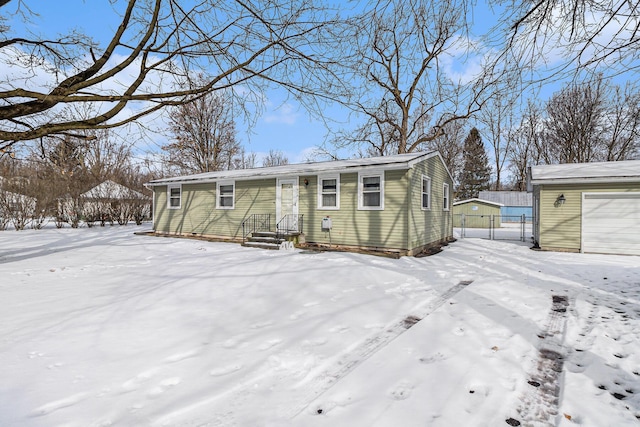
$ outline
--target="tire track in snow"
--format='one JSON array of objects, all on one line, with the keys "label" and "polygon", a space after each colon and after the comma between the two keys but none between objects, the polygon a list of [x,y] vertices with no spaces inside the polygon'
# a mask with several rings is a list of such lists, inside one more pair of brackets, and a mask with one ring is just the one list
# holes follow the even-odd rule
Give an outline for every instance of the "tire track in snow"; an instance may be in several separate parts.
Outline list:
[{"label": "tire track in snow", "polygon": [[[331,366],[314,378],[307,382],[300,383],[300,392],[290,399],[288,404],[280,409],[276,415],[281,418],[292,419],[301,413],[319,397],[326,392],[358,366],[410,328],[444,304],[460,291],[469,285],[474,281],[470,280],[460,282],[429,302],[414,309],[412,314],[386,327],[379,333],[366,339],[351,350],[345,353]],[[244,380],[235,386],[220,393],[216,393],[190,405],[170,411],[157,418],[152,424],[156,426],[171,426],[179,424],[178,420],[186,416],[190,413],[212,405],[220,406],[220,402],[224,401],[224,411],[212,413],[210,418],[201,424],[213,427],[227,427],[240,425],[237,414],[241,414],[247,409],[246,405],[255,393],[254,385],[274,375],[273,369],[267,363],[257,374]]]},{"label": "tire track in snow", "polygon": [[414,313],[390,325],[377,334],[366,339],[349,352],[343,354],[334,364],[312,380],[304,384],[304,392],[299,393],[295,400],[291,402],[281,415],[290,419],[295,417],[304,411],[319,397],[325,393],[362,363],[386,346],[410,328],[436,310],[473,282],[473,280],[459,282],[434,300],[422,307],[417,308]]},{"label": "tire track in snow", "polygon": [[561,393],[561,379],[565,358],[563,343],[566,330],[566,315],[569,304],[568,296],[553,295],[551,308],[547,320],[546,327],[538,336],[543,342],[539,349],[535,371],[530,377],[528,383],[532,388],[522,397],[522,403],[517,410],[522,421],[511,418],[506,421],[508,425],[517,426],[521,425],[556,426],[556,420],[559,410],[559,401]]}]

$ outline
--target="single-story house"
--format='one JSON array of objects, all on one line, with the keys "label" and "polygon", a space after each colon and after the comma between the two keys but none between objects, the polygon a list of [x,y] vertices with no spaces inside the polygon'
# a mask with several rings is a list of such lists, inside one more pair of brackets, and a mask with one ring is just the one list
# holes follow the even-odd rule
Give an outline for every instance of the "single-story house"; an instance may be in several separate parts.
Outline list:
[{"label": "single-story house", "polygon": [[110,180],[106,180],[80,195],[80,199],[83,201],[82,210],[85,219],[89,221],[110,221],[115,220],[121,223],[125,223],[132,219],[139,223],[145,218],[150,218],[150,209],[151,199],[146,195]]},{"label": "single-story house", "polygon": [[[453,219],[454,227],[462,227],[464,218],[464,228],[489,228],[493,227],[498,228],[501,226],[501,212],[502,204],[477,198],[453,202]],[[491,222],[493,220],[493,226]]]},{"label": "single-story house", "polygon": [[313,244],[386,251],[407,255],[415,254],[432,245],[453,239],[452,219],[450,210],[453,180],[439,153],[434,151],[426,153],[413,153],[379,157],[213,172],[155,180],[146,184],[153,192],[153,230],[160,234],[207,236],[237,241],[242,241],[252,233],[266,229],[300,235],[300,241]]},{"label": "single-story house", "polygon": [[640,255],[640,159],[627,161],[549,165],[531,166],[528,175],[528,189],[533,195],[533,236],[535,244],[545,250],[555,250],[579,252]]},{"label": "single-story house", "polygon": [[526,221],[531,221],[533,214],[533,208],[532,195],[531,193],[516,191],[480,191],[478,197],[480,199],[501,204],[500,214],[503,222],[520,222],[523,214],[525,216]]}]

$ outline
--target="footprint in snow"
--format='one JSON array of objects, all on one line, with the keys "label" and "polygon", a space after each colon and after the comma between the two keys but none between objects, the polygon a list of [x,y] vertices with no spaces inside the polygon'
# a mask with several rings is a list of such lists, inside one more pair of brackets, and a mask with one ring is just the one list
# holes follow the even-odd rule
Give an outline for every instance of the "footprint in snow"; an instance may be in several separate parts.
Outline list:
[{"label": "footprint in snow", "polygon": [[451,332],[455,335],[459,336],[463,336],[465,335],[465,331],[464,330],[462,327],[457,327]]},{"label": "footprint in snow", "polygon": [[177,385],[181,382],[181,377],[175,377],[169,378],[164,380],[159,383],[159,385],[153,388],[147,392],[147,396],[152,398],[158,396],[162,394],[169,389]]},{"label": "footprint in snow", "polygon": [[414,387],[414,385],[406,381],[401,381],[403,382],[398,383],[394,388],[389,391],[389,396],[394,400],[404,400],[410,397],[412,391]]},{"label": "footprint in snow", "polygon": [[320,346],[325,344],[329,341],[328,340],[327,338],[322,337],[317,339],[309,340],[305,340],[302,342],[302,346],[305,347],[311,347]]},{"label": "footprint in snow", "polygon": [[305,311],[298,311],[289,316],[290,320],[296,320],[306,313]]},{"label": "footprint in snow", "polygon": [[29,359],[33,359],[38,357],[42,357],[45,356],[45,353],[38,352],[34,351],[28,353],[30,354],[28,355]]},{"label": "footprint in snow", "polygon": [[258,347],[259,350],[263,350],[263,351],[271,348],[281,343],[283,341],[280,339],[274,339],[267,341]]},{"label": "footprint in snow", "polygon": [[148,380],[155,375],[156,371],[155,369],[152,369],[139,374],[135,377],[123,383],[121,387],[124,393],[130,392],[139,388],[141,384],[145,383]]},{"label": "footprint in snow", "polygon": [[261,329],[265,327],[271,326],[274,323],[271,321],[265,321],[267,322],[262,322],[253,324],[249,327],[252,329]]},{"label": "footprint in snow", "polygon": [[163,361],[166,363],[174,363],[190,358],[194,357],[198,355],[200,351],[199,349],[194,349],[189,351],[181,353],[178,353],[168,357]]},{"label": "footprint in snow", "polygon": [[430,356],[420,357],[419,360],[421,363],[428,364],[434,363],[440,361],[445,360],[446,358],[443,354],[439,353]]},{"label": "footprint in snow", "polygon": [[55,401],[46,404],[34,410],[31,415],[34,417],[44,416],[60,409],[72,406],[82,401],[88,396],[87,393],[80,393]]},{"label": "footprint in snow", "polygon": [[211,370],[208,375],[214,376],[214,377],[227,375],[240,370],[243,366],[240,364],[234,364],[236,365],[232,365],[226,366]]}]

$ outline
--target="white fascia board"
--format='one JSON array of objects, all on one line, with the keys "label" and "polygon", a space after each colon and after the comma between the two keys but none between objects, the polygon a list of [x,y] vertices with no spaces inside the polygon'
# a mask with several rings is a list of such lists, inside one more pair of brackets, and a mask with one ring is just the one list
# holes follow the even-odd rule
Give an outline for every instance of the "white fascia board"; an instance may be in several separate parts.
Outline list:
[{"label": "white fascia board", "polygon": [[400,162],[398,163],[391,163],[383,165],[370,165],[346,167],[326,167],[322,169],[315,168],[302,168],[294,170],[275,173],[231,174],[221,174],[215,177],[192,178],[178,177],[158,180],[144,184],[149,187],[162,186],[173,184],[215,183],[222,180],[231,181],[247,181],[264,179],[268,179],[309,175],[315,176],[327,173],[357,173],[361,171],[374,170],[406,170],[410,168],[408,162]]},{"label": "white fascia board", "polygon": [[598,183],[617,183],[640,182],[640,177],[585,177],[583,178],[567,178],[545,179],[532,179],[531,182],[532,186],[535,185],[566,184],[575,184]]},{"label": "white fascia board", "polygon": [[473,202],[482,203],[499,207],[503,207],[506,205],[499,203],[477,198],[471,198],[473,199],[461,200],[463,201],[454,202],[453,205],[455,206],[466,203]]}]

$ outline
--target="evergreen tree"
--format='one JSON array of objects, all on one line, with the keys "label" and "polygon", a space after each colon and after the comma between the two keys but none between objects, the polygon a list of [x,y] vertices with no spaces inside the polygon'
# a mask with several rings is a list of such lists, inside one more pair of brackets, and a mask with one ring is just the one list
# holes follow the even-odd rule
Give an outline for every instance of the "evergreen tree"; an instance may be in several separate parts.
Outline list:
[{"label": "evergreen tree", "polygon": [[460,177],[457,198],[463,200],[478,197],[479,191],[488,190],[490,187],[490,179],[491,171],[487,154],[485,148],[478,130],[474,127],[469,133],[464,142],[464,148],[463,155],[464,165]]}]

